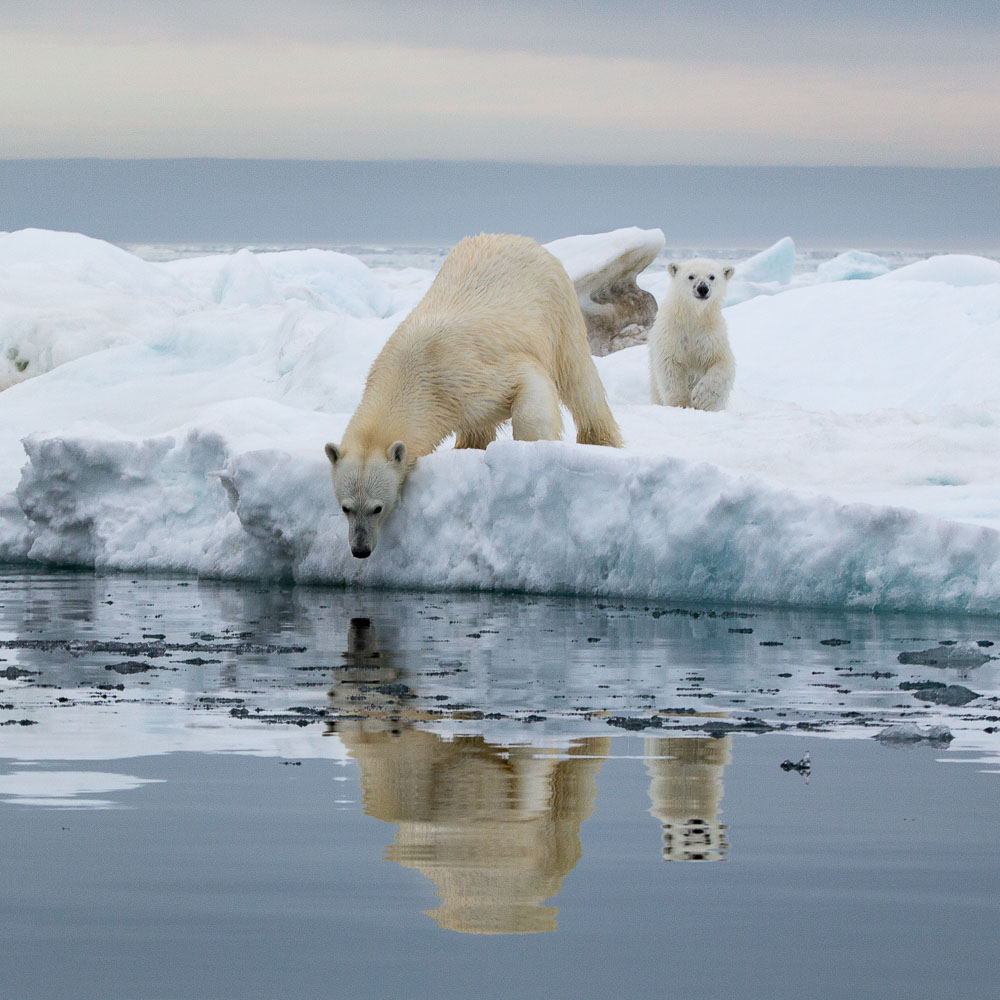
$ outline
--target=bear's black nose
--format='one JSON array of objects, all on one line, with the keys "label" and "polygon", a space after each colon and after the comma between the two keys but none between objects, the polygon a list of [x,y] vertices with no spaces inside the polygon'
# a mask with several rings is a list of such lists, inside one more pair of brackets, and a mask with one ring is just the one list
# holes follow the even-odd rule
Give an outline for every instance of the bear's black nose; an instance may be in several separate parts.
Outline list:
[{"label": "bear's black nose", "polygon": [[355,557],[360,559],[367,558],[371,555],[372,549],[368,547],[362,547],[352,547],[352,553]]},{"label": "bear's black nose", "polygon": [[701,298],[706,298],[710,290],[708,284],[700,283],[696,288],[696,294]]}]

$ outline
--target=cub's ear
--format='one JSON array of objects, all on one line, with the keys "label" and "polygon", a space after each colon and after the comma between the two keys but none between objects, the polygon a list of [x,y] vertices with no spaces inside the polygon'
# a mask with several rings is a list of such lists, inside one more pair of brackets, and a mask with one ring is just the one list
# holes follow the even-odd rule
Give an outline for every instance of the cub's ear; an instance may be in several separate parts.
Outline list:
[{"label": "cub's ear", "polygon": [[669,262],[667,269],[671,277],[675,277],[679,270],[679,265],[675,262]]},{"label": "cub's ear", "polygon": [[400,466],[404,463],[406,456],[406,445],[401,441],[397,441],[390,445],[387,451],[387,457],[390,461]]},{"label": "cub's ear", "polygon": [[723,273],[726,280],[730,280],[733,276],[735,272],[735,268],[731,266],[728,266],[723,269]]},{"label": "cub's ear", "polygon": [[336,465],[341,456],[338,446],[332,443],[327,443],[324,450],[331,464]]}]

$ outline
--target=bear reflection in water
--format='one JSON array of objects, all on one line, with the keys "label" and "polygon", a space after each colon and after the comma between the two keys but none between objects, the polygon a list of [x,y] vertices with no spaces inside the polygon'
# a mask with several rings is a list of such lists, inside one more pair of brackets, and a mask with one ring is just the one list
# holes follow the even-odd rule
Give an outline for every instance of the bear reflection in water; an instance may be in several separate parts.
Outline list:
[{"label": "bear reflection in water", "polygon": [[[402,670],[389,651],[378,647],[374,625],[367,619],[353,619],[344,663],[329,696],[338,719],[328,725],[360,766],[364,813],[399,827],[385,857],[405,867],[416,869],[433,882],[443,904],[429,913],[441,928],[470,933],[534,933],[556,930],[557,907],[544,903],[559,893],[564,879],[581,857],[580,827],[596,806],[598,773],[612,746],[610,737],[583,738],[560,748],[497,745],[480,736],[458,736],[447,740],[418,725],[442,717],[419,710]],[[725,851],[724,829],[718,822],[722,770],[729,757],[728,739],[647,739],[652,812],[664,825],[667,860],[718,860]]]}]

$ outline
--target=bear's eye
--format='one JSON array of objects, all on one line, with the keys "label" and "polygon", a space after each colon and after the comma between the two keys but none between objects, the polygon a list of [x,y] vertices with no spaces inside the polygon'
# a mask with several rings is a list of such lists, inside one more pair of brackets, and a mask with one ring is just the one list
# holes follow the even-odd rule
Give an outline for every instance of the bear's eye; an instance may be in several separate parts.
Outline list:
[{"label": "bear's eye", "polygon": [[693,281],[695,279],[695,275],[693,274],[689,274],[688,279],[689,281]]},{"label": "bear's eye", "polygon": [[350,510],[352,509],[345,505],[343,507],[342,505],[342,510],[345,515],[350,515],[352,511]]},{"label": "bear's eye", "polygon": [[377,515],[381,513],[383,509],[382,505],[377,505],[373,508],[372,513],[373,515]]},{"label": "bear's eye", "polygon": [[713,274],[708,276],[710,281],[714,281],[715,279],[715,275]]}]

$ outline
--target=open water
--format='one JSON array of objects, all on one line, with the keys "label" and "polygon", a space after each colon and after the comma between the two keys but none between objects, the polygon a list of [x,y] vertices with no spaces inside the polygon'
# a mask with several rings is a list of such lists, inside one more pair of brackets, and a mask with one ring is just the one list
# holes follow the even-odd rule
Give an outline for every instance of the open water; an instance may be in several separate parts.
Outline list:
[{"label": "open water", "polygon": [[[1000,825],[998,621],[628,603],[511,595],[375,592],[8,569],[0,574],[0,993],[4,998],[501,997],[976,998],[993,995],[1000,909],[996,832]],[[890,741],[884,734],[944,735],[949,738]]]}]

